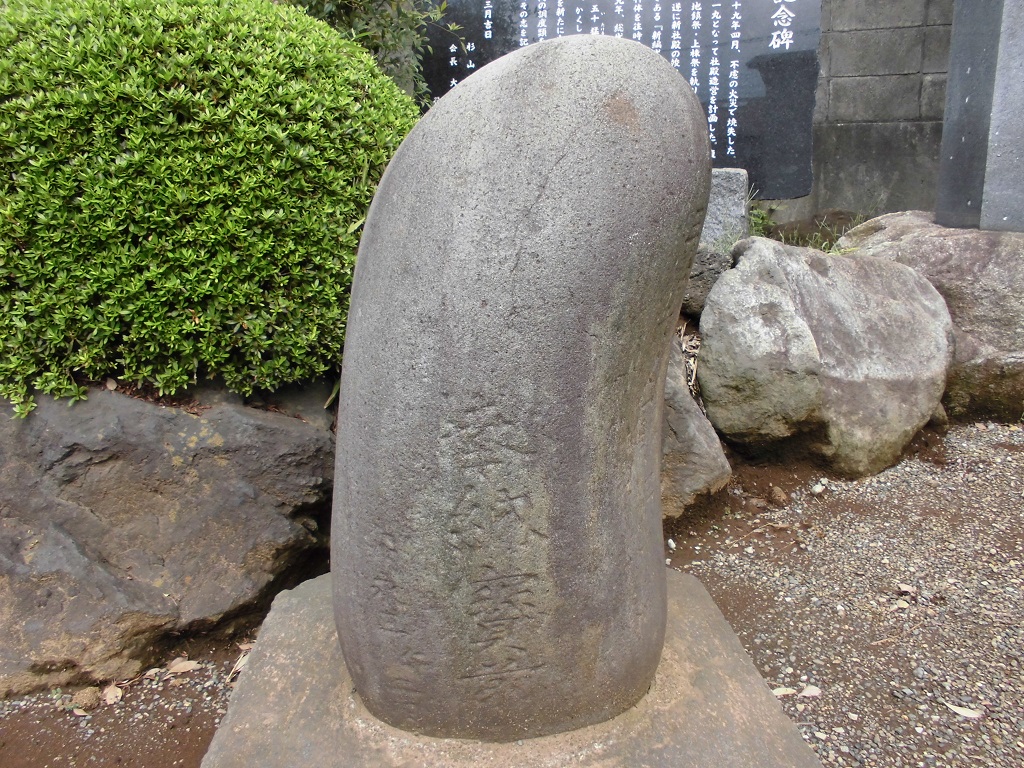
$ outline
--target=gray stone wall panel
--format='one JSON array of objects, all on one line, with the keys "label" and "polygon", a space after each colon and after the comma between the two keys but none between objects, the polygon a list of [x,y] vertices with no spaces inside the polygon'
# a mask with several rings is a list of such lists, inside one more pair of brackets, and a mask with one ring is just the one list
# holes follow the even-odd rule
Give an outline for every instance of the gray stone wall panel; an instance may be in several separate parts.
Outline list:
[{"label": "gray stone wall panel", "polygon": [[836,31],[841,31],[919,26],[925,24],[928,0],[833,0],[831,16],[831,28]]},{"label": "gray stone wall panel", "polygon": [[829,109],[831,122],[880,122],[916,120],[920,118],[920,102],[921,78],[914,75],[893,75],[889,76],[875,76],[834,78],[830,84]]},{"label": "gray stone wall panel", "polygon": [[942,120],[945,108],[947,75],[943,73],[925,75],[922,83],[921,106],[921,116],[923,120]]},{"label": "gray stone wall panel", "polygon": [[[937,168],[911,168],[914,162],[938,163],[938,142],[933,123],[943,117],[953,0],[822,0],[821,16],[822,40],[818,51],[821,65],[815,110],[815,179],[811,194],[800,203],[784,207],[783,222],[832,207],[849,207],[863,214],[924,207],[934,200],[934,189],[913,189],[912,179],[935,180]],[[896,179],[896,188],[859,189],[866,179]],[[828,157],[838,146],[849,152],[867,153]],[[860,208],[853,205],[872,199],[874,207]],[[887,200],[886,207],[877,208],[878,200]],[[887,142],[900,141],[890,152]]]},{"label": "gray stone wall panel", "polygon": [[924,40],[923,59],[921,71],[927,74],[948,72],[949,63],[951,32],[952,27],[948,25],[924,27]]},{"label": "gray stone wall panel", "polygon": [[898,123],[853,123],[818,126],[815,136],[815,177],[818,181],[816,202],[819,209],[838,208],[855,211],[868,215],[907,209],[931,210],[934,206],[938,164],[938,150],[942,132],[942,121]]},{"label": "gray stone wall panel", "polygon": [[922,49],[925,32],[924,27],[909,27],[896,29],[853,31],[839,35],[834,35],[830,45],[831,51],[830,74],[834,77],[902,74],[920,73],[922,65]]},{"label": "gray stone wall panel", "polygon": [[930,25],[947,25],[952,24],[953,14],[954,0],[929,0],[927,16],[927,23]]}]

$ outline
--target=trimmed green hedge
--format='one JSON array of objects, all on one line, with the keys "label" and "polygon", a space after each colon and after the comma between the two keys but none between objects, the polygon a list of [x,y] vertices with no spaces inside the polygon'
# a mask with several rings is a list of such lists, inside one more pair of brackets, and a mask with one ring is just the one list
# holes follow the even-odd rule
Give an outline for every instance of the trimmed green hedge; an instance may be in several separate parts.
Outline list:
[{"label": "trimmed green hedge", "polygon": [[84,396],[72,376],[93,380],[112,375],[172,393],[199,378],[218,378],[242,394],[321,376],[340,363],[350,284],[360,226],[383,168],[419,115],[414,103],[380,72],[366,52],[295,8],[254,0],[7,0],[0,12],[0,180],[0,391],[22,415],[32,408],[32,388],[58,396]]}]

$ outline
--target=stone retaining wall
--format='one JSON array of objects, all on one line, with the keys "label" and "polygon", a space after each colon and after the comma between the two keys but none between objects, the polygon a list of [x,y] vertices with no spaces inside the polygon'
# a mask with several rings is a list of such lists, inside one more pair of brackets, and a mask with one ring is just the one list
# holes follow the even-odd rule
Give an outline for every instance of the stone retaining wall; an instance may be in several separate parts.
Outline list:
[{"label": "stone retaining wall", "polygon": [[783,204],[776,215],[780,220],[803,218],[825,208],[842,208],[869,215],[908,209],[932,209],[934,205],[954,0],[822,0],[821,66],[815,115],[814,188],[810,196]]}]

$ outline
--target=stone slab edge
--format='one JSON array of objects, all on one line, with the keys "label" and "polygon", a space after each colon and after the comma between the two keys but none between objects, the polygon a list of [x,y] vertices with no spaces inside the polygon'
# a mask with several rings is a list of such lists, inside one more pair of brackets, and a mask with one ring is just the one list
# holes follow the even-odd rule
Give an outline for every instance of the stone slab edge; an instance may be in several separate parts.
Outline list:
[{"label": "stone slab edge", "polygon": [[563,734],[503,744],[422,737],[388,726],[369,714],[356,696],[341,655],[332,616],[330,576],[326,575],[281,594],[275,601],[231,699],[228,712],[203,761],[202,768],[287,768],[313,765],[323,768],[382,766],[458,768],[464,766],[538,767],[577,766],[651,766],[737,768],[821,768],[819,763],[758,674],[738,640],[702,585],[694,577],[668,570],[668,631],[664,650],[653,688],[638,705],[611,721]]},{"label": "stone slab edge", "polygon": [[700,239],[700,247],[728,253],[736,242],[748,236],[749,232],[748,209],[748,198],[749,184],[747,171],[739,168],[713,168],[712,173],[709,200]]}]

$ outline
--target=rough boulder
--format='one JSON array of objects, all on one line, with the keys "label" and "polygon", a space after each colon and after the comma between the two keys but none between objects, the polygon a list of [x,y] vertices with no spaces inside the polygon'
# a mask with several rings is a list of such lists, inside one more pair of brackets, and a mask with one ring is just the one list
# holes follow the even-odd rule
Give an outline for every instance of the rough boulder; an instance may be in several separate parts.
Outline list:
[{"label": "rough boulder", "polygon": [[682,347],[677,337],[673,339],[665,385],[665,411],[662,444],[661,483],[662,513],[665,518],[677,517],[701,495],[713,493],[724,487],[731,477],[731,468],[715,430],[693,398],[690,392]]},{"label": "rough boulder", "polygon": [[1017,422],[1024,413],[1024,233],[999,232],[946,228],[935,224],[931,213],[914,211],[885,215],[851,230],[840,242],[840,247],[857,249],[852,255],[884,258],[909,266],[930,281],[945,300],[954,324],[955,356],[944,401],[952,417],[993,417]]},{"label": "rough boulder", "polygon": [[129,678],[151,659],[154,644],[177,632],[206,628],[252,604],[265,594],[273,581],[321,542],[313,518],[326,510],[331,489],[333,442],[331,433],[294,418],[227,403],[193,414],[106,391],[92,391],[88,400],[72,406],[41,396],[36,410],[25,419],[12,419],[9,407],[0,408],[0,695],[81,681]]},{"label": "rough boulder", "polygon": [[906,445],[935,412],[943,392],[952,354],[952,325],[944,302],[929,282],[910,269],[889,260],[828,255],[812,249],[787,246],[761,237],[738,242],[734,254],[738,266],[724,274],[710,293],[701,320],[702,343],[697,367],[702,396],[711,422],[728,440],[754,447],[785,445],[809,450],[826,458],[835,471],[851,477],[873,474],[895,462]]}]

